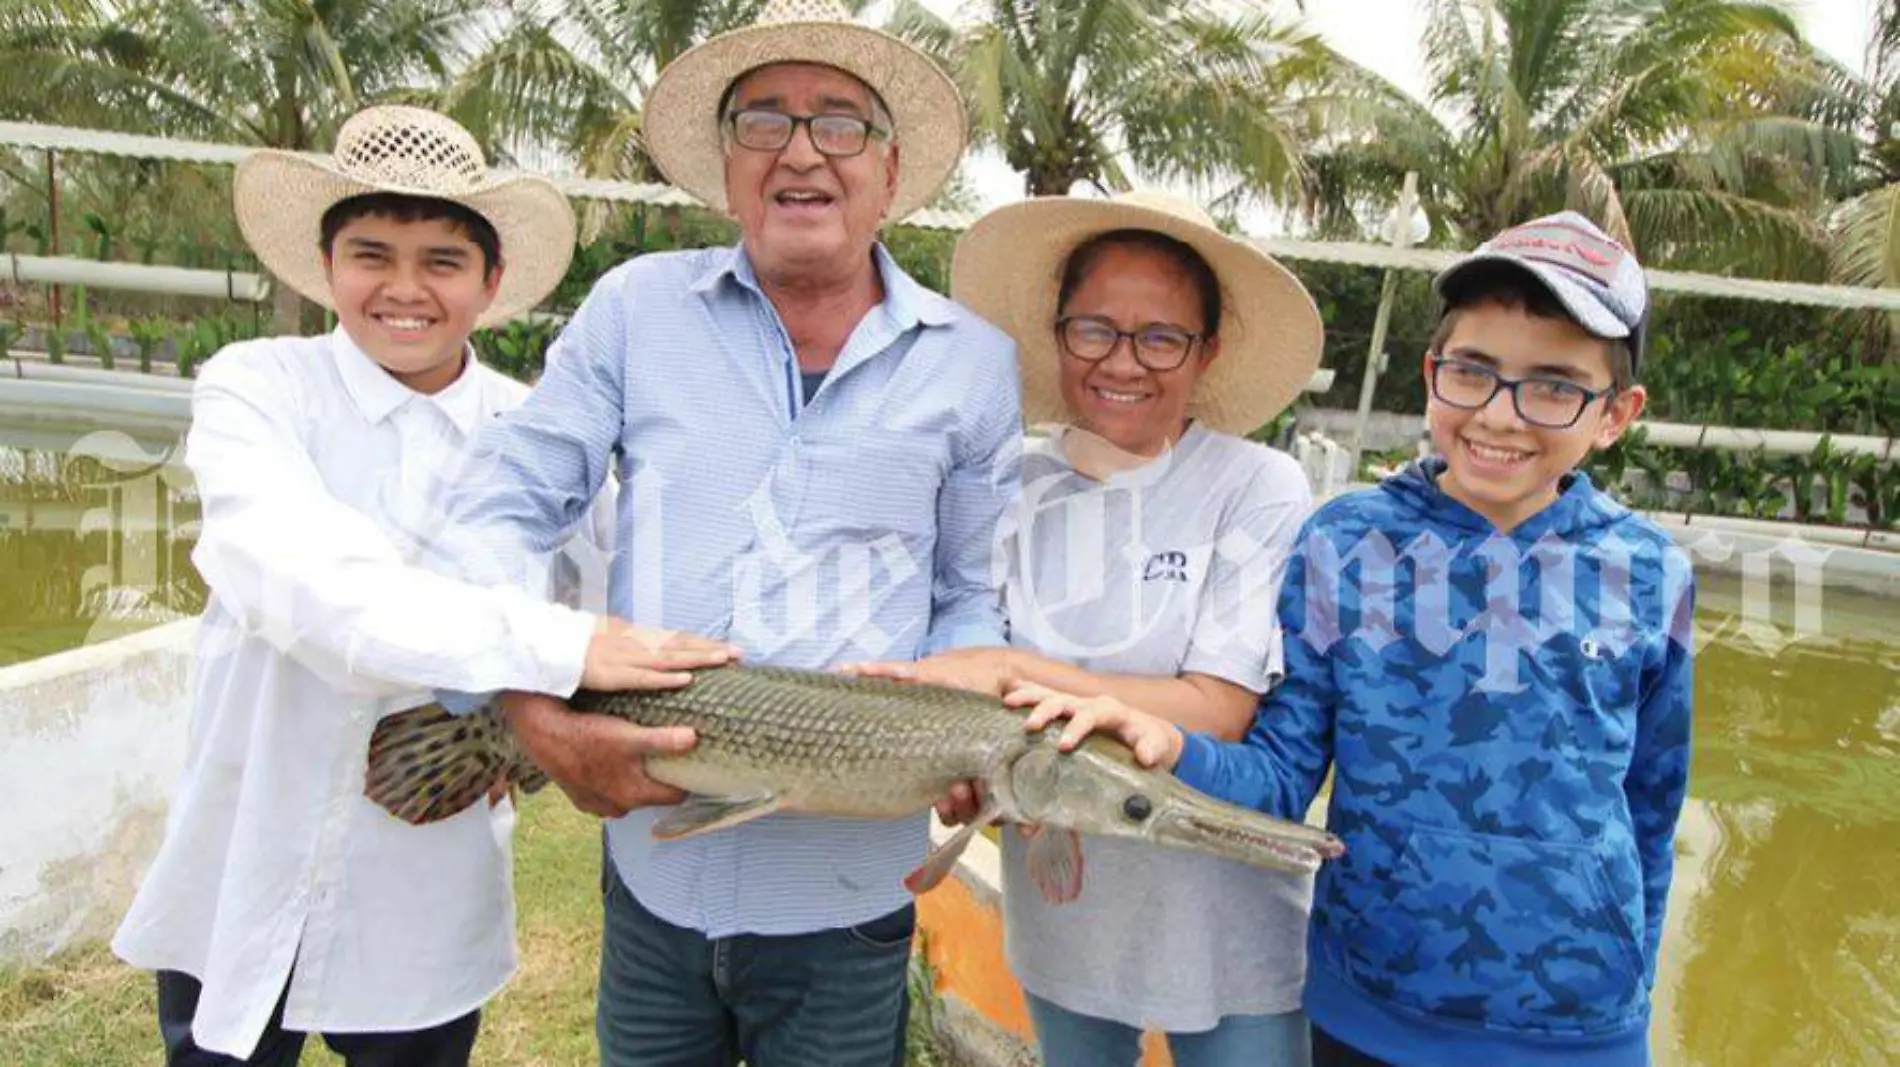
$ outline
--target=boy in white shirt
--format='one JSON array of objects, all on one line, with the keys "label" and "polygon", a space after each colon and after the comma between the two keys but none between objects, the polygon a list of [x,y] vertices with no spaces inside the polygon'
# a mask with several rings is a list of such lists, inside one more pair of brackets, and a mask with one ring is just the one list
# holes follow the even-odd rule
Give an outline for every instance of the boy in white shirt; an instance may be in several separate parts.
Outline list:
[{"label": "boy in white shirt", "polygon": [[[122,959],[158,973],[158,1015],[169,1067],[296,1064],[307,1033],[317,1033],[353,1067],[464,1067],[474,1043],[481,1005],[507,981],[515,963],[510,837],[514,815],[501,780],[488,799],[427,827],[404,824],[363,797],[367,743],[380,716],[430,702],[432,690],[570,693],[579,686],[613,689],[683,685],[691,668],[727,661],[726,645],[650,631],[545,602],[537,590],[470,587],[424,549],[442,530],[441,498],[477,429],[520,402],[528,390],[473,360],[469,333],[531,309],[560,281],[571,255],[575,222],[564,196],[539,177],[491,178],[473,137],[445,117],[415,108],[381,107],[358,113],[340,129],[333,161],[260,151],[240,166],[234,188],[238,221],[263,264],[281,281],[336,311],[339,327],[327,336],[261,339],[227,347],[201,369],[186,450],[205,511],[194,560],[212,592],[198,642],[191,746],[161,849],[113,944]],[[625,724],[573,715],[562,752],[614,753],[667,738],[629,738]],[[592,731],[596,745],[573,745],[571,734]]]}]

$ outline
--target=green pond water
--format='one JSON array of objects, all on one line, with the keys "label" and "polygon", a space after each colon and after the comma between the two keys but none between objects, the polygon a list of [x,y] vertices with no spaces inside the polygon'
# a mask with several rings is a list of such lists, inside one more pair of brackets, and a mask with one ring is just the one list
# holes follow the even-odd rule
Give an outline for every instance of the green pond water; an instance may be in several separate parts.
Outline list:
[{"label": "green pond water", "polygon": [[[1781,586],[1765,599],[1776,617],[1769,628],[1741,626],[1745,591],[1737,580],[1707,573],[1701,578],[1692,793],[1683,817],[1653,1028],[1657,1063],[1690,1067],[1774,1065],[1884,1065],[1900,1062],[1900,604],[1827,590],[1802,633],[1792,591]],[[204,594],[187,555],[199,513],[187,478],[166,455],[177,434],[103,435],[80,428],[0,423],[0,665],[36,657],[199,610]]]}]

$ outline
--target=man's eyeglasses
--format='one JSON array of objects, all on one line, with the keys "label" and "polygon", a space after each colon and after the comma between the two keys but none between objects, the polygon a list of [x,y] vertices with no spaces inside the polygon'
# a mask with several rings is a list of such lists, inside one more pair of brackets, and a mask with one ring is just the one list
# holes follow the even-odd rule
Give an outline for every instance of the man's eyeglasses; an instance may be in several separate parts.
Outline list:
[{"label": "man's eyeglasses", "polygon": [[1109,357],[1124,337],[1131,342],[1136,361],[1149,371],[1164,372],[1178,368],[1189,358],[1199,337],[1177,327],[1162,323],[1152,323],[1124,332],[1106,318],[1094,316],[1075,316],[1058,319],[1056,329],[1061,346],[1069,356],[1089,362],[1099,362]]},{"label": "man's eyeglasses", "polygon": [[862,153],[872,137],[887,138],[890,132],[863,119],[847,114],[825,114],[797,116],[766,109],[740,109],[727,114],[727,122],[734,141],[746,149],[768,152],[781,151],[788,145],[800,125],[807,127],[813,146],[823,155],[835,158],[852,157]]},{"label": "man's eyeglasses", "polygon": [[1615,395],[1617,388],[1591,389],[1561,378],[1541,377],[1510,379],[1481,364],[1434,355],[1431,360],[1433,396],[1448,406],[1464,410],[1477,410],[1486,407],[1499,391],[1509,389],[1516,414],[1527,423],[1548,429],[1563,429],[1574,425],[1591,404],[1601,398]]}]

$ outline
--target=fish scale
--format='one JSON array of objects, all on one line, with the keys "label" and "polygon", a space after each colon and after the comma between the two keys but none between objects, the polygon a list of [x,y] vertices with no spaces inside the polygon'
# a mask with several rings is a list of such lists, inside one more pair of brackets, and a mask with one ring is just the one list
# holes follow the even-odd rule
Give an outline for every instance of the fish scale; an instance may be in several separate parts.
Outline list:
[{"label": "fish scale", "polygon": [[1028,744],[1017,715],[990,698],[949,689],[778,668],[725,668],[701,671],[689,687],[656,692],[576,695],[575,710],[614,715],[645,726],[686,726],[695,730],[699,741],[690,757],[650,761],[650,774],[694,792],[730,792],[736,787],[761,788],[763,777],[798,777],[789,807],[833,814],[900,814],[941,795],[950,783],[979,775],[1000,750]]},{"label": "fish scale", "polygon": [[[1022,716],[993,697],[933,686],[792,669],[735,665],[696,671],[690,684],[671,690],[574,694],[573,712],[612,716],[644,727],[690,727],[697,743],[683,755],[647,759],[646,774],[688,793],[687,800],[662,812],[652,825],[656,837],[675,838],[716,831],[778,811],[885,819],[922,812],[961,781],[984,784],[987,807],[923,863],[905,883],[919,892],[942,880],[977,828],[995,819],[1038,823],[1057,831],[1037,835],[1031,847],[1031,876],[1050,900],[1074,899],[1082,877],[1079,831],[1220,855],[1264,867],[1309,872],[1344,849],[1331,833],[1227,805],[1194,791],[1166,772],[1140,767],[1126,747],[1109,738],[1092,737],[1069,753],[1057,750],[1054,731],[1025,732]],[[364,792],[405,822],[425,823],[448,817],[482,799],[505,767],[507,779],[531,791],[547,779],[517,748],[507,723],[493,706],[461,719],[432,704],[384,718],[372,735]]]}]

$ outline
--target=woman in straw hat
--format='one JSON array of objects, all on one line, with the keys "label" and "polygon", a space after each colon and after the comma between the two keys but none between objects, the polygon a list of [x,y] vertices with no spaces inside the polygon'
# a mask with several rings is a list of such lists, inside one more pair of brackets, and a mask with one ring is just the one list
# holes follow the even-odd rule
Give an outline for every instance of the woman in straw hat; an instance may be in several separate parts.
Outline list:
[{"label": "woman in straw hat", "polygon": [[339,327],[328,335],[247,340],[217,353],[197,379],[186,455],[204,506],[195,562],[211,590],[196,657],[192,738],[161,848],[113,943],[132,965],[157,971],[159,1025],[169,1067],[296,1063],[307,1034],[317,1033],[353,1067],[459,1067],[468,1063],[483,1003],[505,983],[515,963],[509,839],[514,815],[501,790],[430,826],[406,826],[364,798],[363,763],[380,715],[431,701],[430,690],[572,689],[576,672],[592,686],[630,686],[641,677],[640,643],[597,639],[593,617],[510,590],[467,587],[410,564],[440,529],[442,488],[462,475],[465,447],[476,430],[521,401],[526,389],[472,359],[469,332],[534,307],[565,273],[575,227],[566,199],[543,179],[491,177],[473,138],[446,117],[418,109],[381,106],[345,122],[330,160],[265,150],[248,157],[235,176],[236,215],[255,253],[275,277],[337,313]]},{"label": "woman in straw hat", "polygon": [[[1027,420],[1059,425],[1024,458],[1022,500],[1007,539],[1010,648],[948,653],[890,673],[992,691],[1041,687],[1081,695],[1112,695],[1191,727],[1239,738],[1279,669],[1275,589],[1311,496],[1302,470],[1290,457],[1242,438],[1287,407],[1318,364],[1323,327],[1301,283],[1271,258],[1216,231],[1196,207],[1171,197],[1137,193],[1110,200],[1042,198],[997,209],[977,223],[958,246],[953,275],[955,297],[1018,339]],[[1299,1008],[1311,879],[1263,872],[1226,861],[1053,832],[1005,837],[1005,909],[1009,958],[1027,993],[1043,1056],[1050,1067],[1133,1066],[1142,1029],[1165,1030],[1178,1067],[1306,1064],[1308,1035]]]}]

